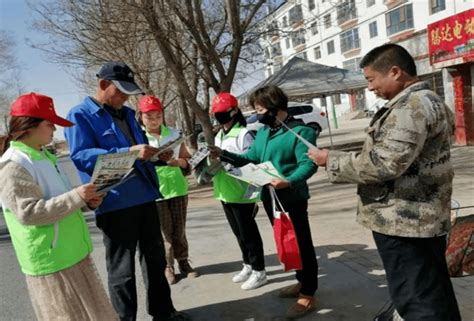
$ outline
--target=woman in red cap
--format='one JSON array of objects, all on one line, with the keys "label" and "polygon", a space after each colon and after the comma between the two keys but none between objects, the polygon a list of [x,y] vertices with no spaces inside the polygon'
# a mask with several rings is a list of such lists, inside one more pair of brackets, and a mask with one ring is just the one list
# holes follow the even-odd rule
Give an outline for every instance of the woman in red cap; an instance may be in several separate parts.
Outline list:
[{"label": "woman in red cap", "polygon": [[[250,185],[228,175],[226,170],[231,169],[232,165],[223,162],[224,168],[217,172],[213,179],[214,189],[214,197],[221,201],[228,221],[232,230],[236,237],[242,253],[243,261],[243,269],[237,274],[233,276],[232,281],[236,283],[244,283],[240,286],[244,290],[251,290],[259,287],[267,282],[264,259],[263,243],[255,219],[255,213],[258,208],[256,204],[259,198],[258,196],[247,196]],[[253,142],[253,137],[246,128],[246,121],[238,107],[237,99],[229,93],[219,93],[212,101],[211,111],[221,127],[215,138],[215,145],[224,150],[239,154],[244,154]]]},{"label": "woman in red cap", "polygon": [[[188,244],[185,231],[186,223],[188,199],[188,183],[183,173],[189,174],[189,166],[187,160],[191,156],[184,142],[173,150],[165,152],[160,155],[160,159],[163,163],[162,166],[156,166],[156,171],[159,182],[160,191],[162,198],[157,200],[157,205],[160,216],[161,229],[163,234],[165,251],[167,266],[165,270],[165,274],[167,279],[170,284],[176,284],[176,278],[174,264],[176,258],[181,274],[190,278],[198,277],[198,273],[190,266],[188,258]],[[161,102],[157,97],[146,95],[141,98],[139,102],[139,116],[145,128],[147,137],[151,146],[159,148],[172,142],[180,138],[181,134],[178,130],[168,127],[163,124],[163,110]]]},{"label": "woman in red cap", "polygon": [[96,193],[96,186],[92,184],[83,185],[73,189],[67,178],[58,167],[56,157],[43,147],[52,141],[56,125],[68,127],[75,125],[55,113],[53,101],[50,97],[34,93],[30,93],[19,97],[11,106],[9,129],[7,137],[0,151],[3,155],[0,159],[0,174],[3,179],[0,188],[0,193],[5,219],[20,266],[25,275],[28,288],[36,316],[40,320],[114,320],[118,319],[99,278],[90,255],[92,248],[91,238],[81,210],[85,205],[94,208],[100,205],[103,195]]}]

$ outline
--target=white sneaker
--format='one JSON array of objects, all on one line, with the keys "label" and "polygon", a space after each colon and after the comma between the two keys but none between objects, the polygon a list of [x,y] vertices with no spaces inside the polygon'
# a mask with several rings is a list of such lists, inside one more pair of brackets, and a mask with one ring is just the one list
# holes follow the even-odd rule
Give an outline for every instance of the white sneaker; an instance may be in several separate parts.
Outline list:
[{"label": "white sneaker", "polygon": [[257,288],[267,283],[266,273],[265,270],[261,270],[263,271],[252,271],[252,272],[249,278],[241,285],[241,289],[246,290],[256,289]]},{"label": "white sneaker", "polygon": [[232,281],[235,283],[238,283],[246,281],[250,276],[252,271],[252,270],[251,266],[247,264],[243,264],[243,269],[237,274],[232,277]]}]

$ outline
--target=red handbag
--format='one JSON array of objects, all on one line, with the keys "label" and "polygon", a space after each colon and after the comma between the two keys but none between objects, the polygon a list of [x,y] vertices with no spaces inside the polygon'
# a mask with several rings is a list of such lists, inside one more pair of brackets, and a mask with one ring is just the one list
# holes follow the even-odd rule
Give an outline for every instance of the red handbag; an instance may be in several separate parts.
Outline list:
[{"label": "red handbag", "polygon": [[446,260],[450,277],[459,277],[463,276],[474,275],[474,214],[457,218],[449,234],[446,252]]},{"label": "red handbag", "polygon": [[[273,216],[273,229],[276,246],[279,259],[282,264],[285,271],[296,270],[300,270],[303,268],[299,248],[295,231],[291,220],[288,214],[284,210],[279,200],[273,187],[269,187],[272,202]],[[277,202],[281,210],[280,212],[276,206],[276,202]]]}]

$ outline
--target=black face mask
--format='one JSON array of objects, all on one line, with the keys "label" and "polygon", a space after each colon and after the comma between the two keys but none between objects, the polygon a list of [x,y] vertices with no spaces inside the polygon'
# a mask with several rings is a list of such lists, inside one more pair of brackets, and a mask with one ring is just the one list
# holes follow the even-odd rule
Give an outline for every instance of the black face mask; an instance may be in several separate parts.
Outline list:
[{"label": "black face mask", "polygon": [[261,123],[266,125],[271,126],[274,124],[275,118],[274,113],[270,111],[268,109],[268,111],[262,114],[257,114],[257,120]]},{"label": "black face mask", "polygon": [[228,111],[230,112],[223,112],[215,113],[214,116],[217,121],[221,124],[224,124],[229,122],[234,118],[233,111]]}]

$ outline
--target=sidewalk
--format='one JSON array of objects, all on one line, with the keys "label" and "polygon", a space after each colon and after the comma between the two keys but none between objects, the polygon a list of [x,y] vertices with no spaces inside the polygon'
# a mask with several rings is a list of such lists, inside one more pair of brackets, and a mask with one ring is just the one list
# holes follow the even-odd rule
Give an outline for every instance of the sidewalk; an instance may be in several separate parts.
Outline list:
[{"label": "sidewalk", "polygon": [[[337,129],[331,129],[331,135],[329,135],[329,130],[327,129],[322,132],[317,141],[318,148],[325,148],[343,150],[355,150],[361,148],[365,138],[365,133],[364,129],[369,125],[370,119],[368,118],[363,118],[351,119],[351,116],[354,116],[358,113],[350,112],[343,118],[341,118],[339,125]],[[331,148],[331,136],[332,136],[333,147]]]},{"label": "sidewalk", "polygon": [[[190,196],[188,227],[188,237],[192,262],[203,275],[197,279],[193,280],[184,279],[172,287],[173,298],[177,308],[189,312],[195,321],[217,320],[222,321],[271,321],[286,320],[283,316],[287,308],[293,301],[289,299],[281,299],[276,296],[279,289],[294,282],[293,273],[284,273],[276,258],[271,227],[262,209],[258,214],[257,219],[264,243],[269,283],[259,289],[248,292],[240,290],[239,286],[231,282],[232,275],[241,268],[237,244],[220,209],[210,197],[212,190],[208,187],[191,191]],[[309,182],[312,197],[309,204],[310,222],[315,248],[319,262],[319,288],[317,293],[318,303],[317,311],[300,320],[337,321],[341,320],[360,321],[370,321],[388,299],[388,293],[384,270],[374,244],[370,231],[355,223],[356,201],[356,190],[354,185],[336,185],[330,184],[324,171],[319,171]],[[453,196],[464,206],[474,205],[473,197],[474,193],[473,171],[474,147],[453,148],[453,161],[456,172]],[[452,279],[464,321],[474,320],[474,277]],[[461,215],[474,214],[474,209],[462,211]],[[141,320],[148,320],[144,313]]]},{"label": "sidewalk", "polygon": [[[238,285],[231,282],[232,275],[241,269],[241,260],[237,243],[231,231],[219,202],[212,198],[212,188],[208,186],[194,186],[190,189],[187,233],[192,264],[202,275],[196,279],[183,279],[171,287],[175,307],[190,314],[194,321],[283,321],[286,309],[294,302],[290,299],[281,299],[277,297],[279,289],[294,282],[293,273],[284,273],[277,259],[271,227],[261,205],[257,220],[264,244],[265,259],[269,283],[254,291],[242,291]],[[309,206],[309,219],[319,264],[319,288],[317,294],[317,310],[300,321],[371,321],[389,297],[384,272],[370,232],[355,222],[356,204],[356,189],[354,185],[330,184],[324,171],[322,169],[308,181],[311,195]],[[455,147],[452,151],[452,160],[455,171],[453,198],[459,201],[462,207],[474,205],[474,147]],[[474,321],[474,277],[452,279],[464,321]],[[93,254],[101,279],[106,283],[105,253],[100,232],[91,221],[90,226],[95,248]],[[335,131],[338,144],[348,137],[361,137],[360,130],[368,120],[363,119],[341,123],[341,130]],[[145,293],[139,267],[137,262],[137,283],[139,298],[138,320],[151,320],[145,310]],[[4,297],[4,307],[14,306],[14,295]],[[6,315],[22,315],[23,311],[5,311]],[[472,209],[461,210],[461,216],[474,213]],[[32,315],[31,308],[27,303],[23,310]],[[323,144],[328,135],[324,133],[319,141]],[[6,281],[7,285],[19,287],[18,283]],[[3,215],[0,215],[0,230],[3,223]],[[24,317],[14,320],[29,320]]]}]

